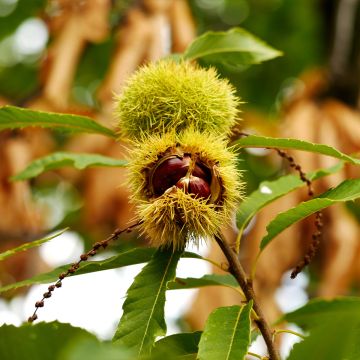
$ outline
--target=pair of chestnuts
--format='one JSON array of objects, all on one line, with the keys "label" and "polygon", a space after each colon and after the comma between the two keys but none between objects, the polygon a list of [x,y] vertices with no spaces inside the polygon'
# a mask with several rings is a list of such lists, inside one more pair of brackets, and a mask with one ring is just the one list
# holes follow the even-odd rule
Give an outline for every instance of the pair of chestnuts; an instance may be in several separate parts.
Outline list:
[{"label": "pair of chestnuts", "polygon": [[210,186],[212,178],[210,170],[204,165],[192,159],[191,154],[184,154],[183,156],[177,155],[171,155],[160,160],[157,165],[150,174],[150,178],[151,190],[156,197],[160,196],[174,187],[181,189],[187,194],[193,194],[195,198],[209,199],[211,194]]}]

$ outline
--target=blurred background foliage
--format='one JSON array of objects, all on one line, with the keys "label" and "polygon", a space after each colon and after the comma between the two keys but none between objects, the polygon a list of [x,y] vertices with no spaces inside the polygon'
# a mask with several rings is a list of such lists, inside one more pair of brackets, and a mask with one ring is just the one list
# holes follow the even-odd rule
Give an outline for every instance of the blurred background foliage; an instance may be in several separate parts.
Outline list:
[{"label": "blurred background foliage", "polygon": [[[248,109],[255,110],[254,116],[260,111],[260,128],[271,133],[273,128],[271,124],[279,119],[279,112],[284,99],[292,90],[294,85],[299,85],[298,76],[306,69],[326,64],[326,54],[324,6],[318,1],[306,0],[295,6],[292,0],[189,0],[197,27],[198,34],[211,30],[217,31],[226,30],[235,26],[243,27],[284,53],[283,57],[241,71],[220,65],[218,69],[224,77],[228,77],[236,87],[239,95],[244,102],[243,107],[244,114]],[[45,0],[0,0],[0,95],[10,99],[20,106],[40,92],[39,72],[42,56],[46,46],[51,40],[42,19],[48,9]],[[123,20],[131,1],[115,0],[109,16],[109,22],[111,26],[111,36],[101,43],[88,45],[78,66],[71,94],[74,102],[95,108],[99,106],[95,96],[96,91],[108,68],[114,46],[116,28]],[[248,193],[255,189],[260,181],[271,176],[276,176],[278,168],[265,157],[255,157],[244,153],[241,167],[245,167]],[[34,42],[34,36],[38,38],[38,42],[26,50],[16,45],[20,40]],[[270,123],[269,127],[265,126],[264,121]]]},{"label": "blurred background foliage", "polygon": [[[278,112],[282,98],[298,75],[307,68],[324,64],[326,60],[326,52],[324,26],[324,12],[318,1],[306,0],[295,6],[292,0],[191,0],[190,4],[196,21],[198,34],[211,30],[226,30],[234,26],[242,26],[284,53],[283,57],[275,61],[252,67],[240,73],[228,68],[221,69],[224,76],[229,77],[238,90],[245,104],[244,108],[251,107],[262,111],[271,118]],[[39,86],[37,73],[39,69],[41,56],[49,39],[48,35],[41,34],[42,39],[29,50],[19,49],[16,44],[21,36],[31,36],[36,33],[24,33],[24,29],[36,19],[41,19],[46,5],[46,0],[0,0],[0,94],[21,103],[35,92]],[[96,102],[93,95],[108,67],[114,43],[114,29],[122,20],[130,1],[116,0],[109,19],[113,31],[113,35],[101,43],[89,45],[84,54],[76,75],[73,92],[74,99],[92,107]]]},{"label": "blurred background foliage", "polygon": [[252,67],[240,74],[231,72],[231,69],[223,69],[225,76],[229,77],[237,87],[242,98],[246,102],[245,106],[261,110],[270,117],[278,111],[284,93],[304,70],[309,67],[318,66],[325,62],[324,45],[324,19],[321,7],[318,1],[304,0],[299,4],[286,0],[213,0],[192,1],[194,12],[198,21],[200,32],[211,30],[224,30],[232,26],[242,26],[284,53],[284,56],[275,61]]}]

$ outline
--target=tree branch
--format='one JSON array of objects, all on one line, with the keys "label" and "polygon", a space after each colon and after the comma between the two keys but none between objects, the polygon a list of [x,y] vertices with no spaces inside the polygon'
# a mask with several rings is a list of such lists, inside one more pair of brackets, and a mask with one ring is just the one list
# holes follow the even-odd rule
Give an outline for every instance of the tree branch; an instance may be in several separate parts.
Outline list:
[{"label": "tree branch", "polygon": [[229,263],[229,270],[236,279],[244,293],[247,301],[253,300],[253,308],[257,314],[258,318],[254,320],[262,335],[267,346],[270,360],[280,360],[280,357],[276,348],[273,342],[271,329],[267,323],[264,316],[262,311],[256,299],[252,284],[252,281],[248,279],[246,274],[239,260],[237,255],[234,250],[232,250],[228,243],[226,243],[220,236],[215,236],[215,239],[223,252]]}]

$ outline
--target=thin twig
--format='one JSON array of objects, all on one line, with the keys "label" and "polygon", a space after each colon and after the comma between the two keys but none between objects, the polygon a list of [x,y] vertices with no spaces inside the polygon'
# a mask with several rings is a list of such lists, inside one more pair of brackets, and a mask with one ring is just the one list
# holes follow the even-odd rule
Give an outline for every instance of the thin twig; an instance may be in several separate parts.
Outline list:
[{"label": "thin twig", "polygon": [[260,307],[256,299],[251,280],[249,280],[239,260],[238,256],[232,248],[219,236],[215,236],[215,239],[223,252],[229,263],[229,271],[236,279],[244,293],[247,301],[253,300],[253,308],[257,315],[257,319],[253,320],[257,325],[263,337],[268,349],[270,360],[280,360],[280,358],[277,349],[276,349],[272,339],[272,332],[264,317],[263,312]]},{"label": "thin twig", "polygon": [[288,329],[276,329],[274,335],[275,337],[278,334],[282,333],[286,333],[294,335],[302,339],[303,339],[307,338],[303,335],[295,331]]},{"label": "thin twig", "polygon": [[248,352],[247,355],[250,356],[255,357],[261,360],[264,358],[260,355],[252,352]]},{"label": "thin twig", "polygon": [[[296,266],[292,272],[290,276],[293,280],[307,265],[309,265],[315,255],[317,250],[319,247],[322,235],[323,223],[322,219],[323,215],[321,211],[317,211],[315,214],[315,221],[314,221],[316,229],[312,236],[312,239],[310,245],[305,254],[303,258]],[[288,161],[290,167],[295,169],[298,173],[301,180],[306,184],[309,198],[314,198],[314,192],[311,180],[307,177],[306,173],[302,170],[301,166],[295,162],[294,158],[286,153],[285,151],[275,148],[275,150],[279,156]]]},{"label": "thin twig", "polygon": [[122,233],[126,232],[130,232],[136,227],[142,223],[141,221],[130,226],[125,229],[116,229],[109,237],[104,240],[95,243],[90,250],[80,256],[80,260],[72,264],[70,268],[65,272],[59,274],[58,279],[55,284],[49,286],[48,291],[44,293],[42,299],[35,303],[35,309],[32,315],[28,318],[28,322],[31,323],[35,321],[38,318],[37,313],[38,309],[44,307],[44,300],[51,297],[54,290],[62,286],[62,280],[70,275],[74,274],[79,268],[81,263],[87,261],[89,257],[95,256],[101,248],[105,249],[109,244],[109,242],[116,240]]}]

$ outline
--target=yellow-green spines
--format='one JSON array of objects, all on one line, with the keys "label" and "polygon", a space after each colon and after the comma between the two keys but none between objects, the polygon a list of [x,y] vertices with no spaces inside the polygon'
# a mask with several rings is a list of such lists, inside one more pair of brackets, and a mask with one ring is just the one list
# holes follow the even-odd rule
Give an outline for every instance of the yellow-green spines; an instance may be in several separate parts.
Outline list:
[{"label": "yellow-green spines", "polygon": [[204,69],[187,62],[176,63],[168,60],[164,60],[140,68],[129,80],[121,95],[117,98],[116,113],[119,119],[119,127],[121,135],[133,139],[137,139],[143,134],[161,134],[165,132],[174,130],[178,132],[187,128],[192,127],[200,131],[214,132],[220,134],[229,134],[238,114],[239,99],[235,95],[235,90],[226,79],[220,79],[214,68]]},{"label": "yellow-green spines", "polygon": [[[188,129],[178,135],[173,132],[162,135],[153,135],[136,142],[131,155],[130,172],[130,184],[133,192],[132,201],[136,204],[138,217],[142,222],[142,231],[147,234],[153,246],[167,246],[175,249],[180,248],[190,239],[196,241],[200,238],[212,237],[220,232],[220,227],[231,221],[231,216],[242,195],[242,183],[240,179],[240,174],[236,167],[236,158],[234,153],[226,147],[226,141],[215,134],[207,133],[201,133],[192,129]],[[221,199],[213,203],[206,199],[198,198],[191,194],[187,194],[180,189],[173,187],[160,196],[153,196],[150,190],[149,175],[160,159],[169,154],[190,154],[198,159],[202,163],[212,169],[212,175],[211,186],[217,182],[221,188]]]},{"label": "yellow-green spines", "polygon": [[172,192],[166,193],[154,201],[142,201],[138,203],[137,210],[139,218],[143,220],[141,227],[144,234],[148,236],[151,244],[156,247],[163,247],[172,248],[175,250],[183,249],[189,240],[198,245],[199,239],[206,239],[220,232],[220,228],[224,223],[224,217],[215,206],[207,203],[206,200],[196,199],[190,194],[185,194],[181,189],[176,189]]}]

